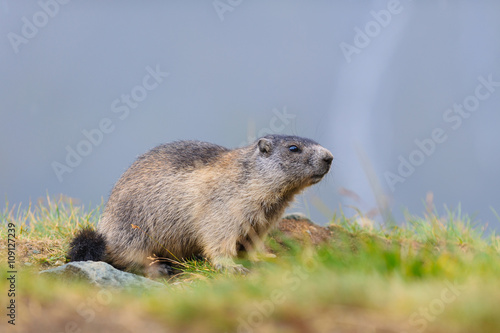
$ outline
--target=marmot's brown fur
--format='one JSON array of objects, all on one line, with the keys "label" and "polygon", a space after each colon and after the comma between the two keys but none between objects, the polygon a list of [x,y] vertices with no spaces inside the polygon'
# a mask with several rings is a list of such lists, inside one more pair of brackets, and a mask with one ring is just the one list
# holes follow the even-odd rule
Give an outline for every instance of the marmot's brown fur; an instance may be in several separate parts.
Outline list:
[{"label": "marmot's brown fur", "polygon": [[[152,255],[181,259],[199,255],[208,258],[216,267],[245,271],[243,267],[232,262],[239,248],[253,246],[265,236],[269,229],[275,225],[295,195],[307,187],[320,181],[330,168],[333,158],[330,152],[312,140],[294,136],[269,135],[246,147],[230,150],[214,144],[196,141],[180,141],[161,145],[139,157],[114,186],[92,241],[88,241],[89,230],[78,235],[71,244],[70,255],[73,261],[84,260],[104,260],[118,268],[140,271],[153,276],[160,267],[150,266]],[[95,255],[95,248],[102,248],[106,249]],[[94,248],[93,258],[88,257]]]}]

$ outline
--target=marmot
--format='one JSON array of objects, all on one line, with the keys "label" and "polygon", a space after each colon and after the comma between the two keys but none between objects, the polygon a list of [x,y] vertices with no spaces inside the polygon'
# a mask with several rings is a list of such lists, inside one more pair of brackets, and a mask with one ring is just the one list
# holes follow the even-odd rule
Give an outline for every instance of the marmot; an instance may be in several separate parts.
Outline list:
[{"label": "marmot", "polygon": [[247,271],[244,267],[233,263],[239,249],[253,245],[265,236],[269,229],[275,225],[296,194],[311,185],[318,183],[329,171],[333,158],[330,152],[312,140],[295,136],[270,135],[261,138],[249,146],[231,150],[215,144],[197,141],[179,141],[161,145],[140,156],[121,177],[113,188],[96,231],[87,229],[80,231],[70,245],[69,255],[72,261],[90,260],[99,261],[103,260],[118,268],[154,276],[165,271],[158,265],[150,265],[152,256],[180,259],[201,256],[207,258],[219,269],[223,268],[238,271]]}]

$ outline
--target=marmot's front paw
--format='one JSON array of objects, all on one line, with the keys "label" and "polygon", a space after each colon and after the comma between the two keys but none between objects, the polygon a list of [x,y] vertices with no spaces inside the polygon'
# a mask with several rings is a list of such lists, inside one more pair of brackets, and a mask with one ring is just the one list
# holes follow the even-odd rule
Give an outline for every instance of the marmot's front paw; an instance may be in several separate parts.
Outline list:
[{"label": "marmot's front paw", "polygon": [[248,269],[240,264],[235,264],[230,266],[216,265],[216,269],[220,271],[225,271],[234,274],[238,274],[245,275],[249,273],[251,271]]},{"label": "marmot's front paw", "polygon": [[240,274],[244,275],[250,272],[249,270],[242,265],[241,264],[237,264],[231,261],[227,260],[219,260],[221,261],[217,261],[214,265],[214,267],[217,271],[224,272],[228,272],[234,274]]},{"label": "marmot's front paw", "polygon": [[244,275],[250,273],[250,270],[245,267],[244,266],[240,264],[236,264],[236,265],[229,267],[228,270],[229,271],[233,273]]}]

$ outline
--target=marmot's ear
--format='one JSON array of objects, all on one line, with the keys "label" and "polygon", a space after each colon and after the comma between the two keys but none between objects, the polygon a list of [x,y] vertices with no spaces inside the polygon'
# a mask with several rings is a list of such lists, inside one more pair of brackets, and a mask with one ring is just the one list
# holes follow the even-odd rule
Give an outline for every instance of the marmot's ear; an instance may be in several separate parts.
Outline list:
[{"label": "marmot's ear", "polygon": [[261,138],[258,142],[258,145],[260,152],[264,153],[268,153],[271,151],[272,145],[272,141],[269,139],[265,138]]}]

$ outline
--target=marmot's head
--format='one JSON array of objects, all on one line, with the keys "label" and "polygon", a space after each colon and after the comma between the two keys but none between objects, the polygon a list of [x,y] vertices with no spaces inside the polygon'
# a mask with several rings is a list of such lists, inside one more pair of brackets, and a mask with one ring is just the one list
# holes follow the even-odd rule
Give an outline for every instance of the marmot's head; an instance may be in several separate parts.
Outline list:
[{"label": "marmot's head", "polygon": [[260,171],[264,173],[267,180],[273,184],[278,186],[284,190],[300,190],[308,186],[319,182],[328,172],[333,160],[333,155],[326,149],[312,140],[295,136],[269,135],[256,140],[255,147],[257,158],[256,162]]}]

